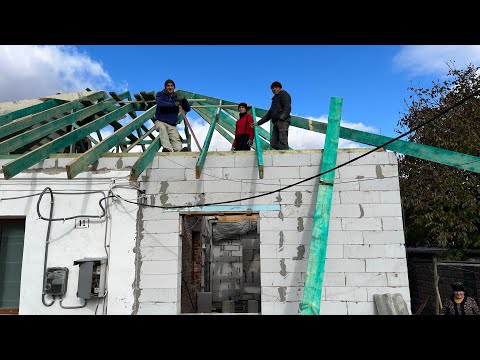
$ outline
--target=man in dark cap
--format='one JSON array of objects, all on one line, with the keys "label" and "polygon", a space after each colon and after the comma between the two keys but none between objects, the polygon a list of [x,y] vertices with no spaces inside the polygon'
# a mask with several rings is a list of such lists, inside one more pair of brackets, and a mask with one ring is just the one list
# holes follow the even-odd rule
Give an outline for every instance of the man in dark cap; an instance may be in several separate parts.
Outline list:
[{"label": "man in dark cap", "polygon": [[460,282],[456,282],[451,285],[453,294],[445,301],[444,306],[442,312],[443,315],[479,315],[480,313],[478,306],[474,298],[468,297],[465,291],[464,285]]},{"label": "man in dark cap", "polygon": [[239,114],[239,118],[236,123],[235,139],[233,141],[231,150],[234,151],[245,150],[249,151],[253,143],[254,133],[252,125],[253,123],[253,116],[247,113],[247,104],[243,102],[238,105]]},{"label": "man in dark cap", "polygon": [[155,128],[159,133],[160,140],[164,152],[182,151],[186,151],[187,147],[182,149],[182,143],[180,135],[176,127],[177,123],[177,118],[179,111],[179,106],[181,106],[185,112],[189,112],[191,108],[188,100],[178,95],[175,91],[175,84],[173,80],[169,79],[164,82],[164,89],[156,93],[156,102],[157,106],[155,116]]},{"label": "man in dark cap", "polygon": [[271,85],[271,89],[274,95],[272,98],[272,103],[270,108],[266,115],[259,121],[251,125],[254,126],[259,126],[271,119],[273,126],[270,143],[272,148],[278,150],[289,150],[288,139],[288,129],[291,121],[290,111],[291,113],[291,97],[288,92],[282,89],[281,83],[275,80]]}]

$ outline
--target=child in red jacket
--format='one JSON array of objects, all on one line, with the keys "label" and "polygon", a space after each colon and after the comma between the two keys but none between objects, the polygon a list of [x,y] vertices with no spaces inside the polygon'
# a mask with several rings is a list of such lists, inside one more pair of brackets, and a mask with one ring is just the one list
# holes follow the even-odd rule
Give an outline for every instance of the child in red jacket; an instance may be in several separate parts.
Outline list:
[{"label": "child in red jacket", "polygon": [[253,116],[247,113],[247,104],[242,102],[238,105],[239,113],[239,119],[236,123],[235,139],[234,139],[231,150],[233,151],[244,150],[249,151],[253,143],[254,134],[254,130],[251,124],[253,124]]}]

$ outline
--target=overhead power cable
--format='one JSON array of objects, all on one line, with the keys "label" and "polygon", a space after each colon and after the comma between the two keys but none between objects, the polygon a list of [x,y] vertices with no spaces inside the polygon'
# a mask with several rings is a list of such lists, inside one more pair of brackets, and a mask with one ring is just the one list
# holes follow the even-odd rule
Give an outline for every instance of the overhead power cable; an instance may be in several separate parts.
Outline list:
[{"label": "overhead power cable", "polygon": [[124,201],[146,207],[160,208],[165,209],[173,209],[188,208],[202,206],[209,206],[227,204],[258,198],[279,192],[300,184],[329,173],[354,162],[398,140],[416,131],[422,127],[436,120],[453,109],[459,106],[480,93],[480,89],[476,91],[441,111],[438,114],[414,127],[408,131],[380,145],[373,148],[367,152],[348,161],[325,171],[281,188],[257,195],[243,198],[219,202],[205,203],[201,205],[164,206],[143,204],[125,199],[117,195],[113,195]]}]

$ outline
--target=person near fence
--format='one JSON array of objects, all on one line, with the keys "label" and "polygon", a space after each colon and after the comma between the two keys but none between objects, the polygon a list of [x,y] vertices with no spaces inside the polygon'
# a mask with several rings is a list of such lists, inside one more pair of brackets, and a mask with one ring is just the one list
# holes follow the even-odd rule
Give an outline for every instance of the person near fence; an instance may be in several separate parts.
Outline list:
[{"label": "person near fence", "polygon": [[480,315],[479,308],[474,298],[468,296],[466,292],[463,283],[457,282],[451,285],[452,289],[452,293],[450,297],[444,302],[443,306],[442,315]]}]

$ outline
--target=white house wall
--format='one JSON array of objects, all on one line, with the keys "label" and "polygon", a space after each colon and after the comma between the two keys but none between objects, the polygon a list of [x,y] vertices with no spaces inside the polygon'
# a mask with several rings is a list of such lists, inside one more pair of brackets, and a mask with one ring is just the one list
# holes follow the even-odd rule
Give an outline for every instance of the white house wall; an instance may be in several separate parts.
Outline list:
[{"label": "white house wall", "polygon": [[[105,242],[110,249],[107,304],[106,309],[107,314],[132,314],[134,304],[135,257],[137,206],[124,202],[113,203],[110,198],[108,228],[105,219],[90,219],[89,229],[75,229],[75,220],[57,221],[52,222],[47,267],[67,267],[69,271],[67,292],[61,305],[67,307],[83,305],[83,300],[76,296],[79,266],[73,266],[73,261],[88,257],[106,257]],[[100,159],[95,172],[84,172],[73,180],[66,179],[65,164],[72,159],[62,158],[51,158],[38,164],[9,180],[5,180],[0,172],[0,199],[38,193],[49,187],[54,191],[71,191],[76,193],[84,191],[101,190],[103,193],[72,195],[54,194],[54,219],[78,215],[98,215],[102,213],[98,203],[103,196],[107,196],[113,179],[117,185],[128,185],[129,168],[117,168],[118,158]],[[11,217],[25,217],[25,233],[20,297],[19,314],[95,314],[102,314],[104,310],[103,300],[89,300],[85,308],[75,309],[62,309],[58,300],[50,307],[44,306],[41,300],[43,284],[43,273],[45,246],[48,222],[38,218],[36,207],[38,196],[14,200],[1,200],[0,205],[0,218]],[[49,217],[50,195],[48,191],[43,197],[40,208],[42,216]],[[126,198],[136,198],[138,191],[124,188],[116,188],[115,193]],[[0,166],[11,160],[1,159]],[[51,302],[51,296],[46,296],[46,303]],[[120,160],[127,165],[128,159]]]},{"label": "white house wall", "polygon": [[[372,295],[386,293],[401,293],[410,308],[408,281],[396,155],[391,152],[376,152],[336,171],[321,304],[321,314],[376,314]],[[81,305],[82,300],[76,297],[78,266],[73,266],[73,261],[88,257],[105,257],[104,241],[105,233],[110,249],[107,314],[180,314],[181,265],[180,212],[156,208],[142,207],[122,201],[110,205],[110,217],[107,228],[105,221],[96,222],[91,219],[89,229],[74,229],[74,221],[53,222],[47,266],[69,267],[68,291],[63,306]],[[194,177],[198,153],[159,153],[137,183],[145,192],[145,204],[166,206],[210,203],[242,198],[281,188],[319,173],[322,151],[318,150],[286,151],[267,151],[263,153],[264,178],[259,180],[256,152],[213,152],[208,154],[200,180]],[[280,211],[260,211],[260,251],[262,314],[298,314],[303,291],[318,185],[318,177],[301,184],[267,196],[233,203],[228,205],[280,205]],[[0,198],[40,192],[48,185],[54,190],[102,190],[107,193],[114,179],[117,185],[127,185],[129,172],[139,154],[110,154],[72,180],[66,180],[65,165],[70,159],[61,157],[48,159],[9,180],[0,179]],[[103,304],[97,300],[89,301],[85,308],[68,310],[60,308],[58,301],[51,307],[45,307],[41,301],[43,262],[47,222],[38,218],[36,211],[37,197],[0,202],[0,216],[27,216],[21,285],[20,314],[90,314],[103,312]],[[55,195],[54,218],[83,214],[98,215],[100,194],[67,196]],[[337,164],[343,163],[367,151],[363,148],[339,151]],[[136,190],[119,187],[113,191],[122,197],[135,200],[138,195]],[[42,216],[48,216],[49,195],[45,194],[41,206]],[[1,166],[11,160],[0,160]]]}]

